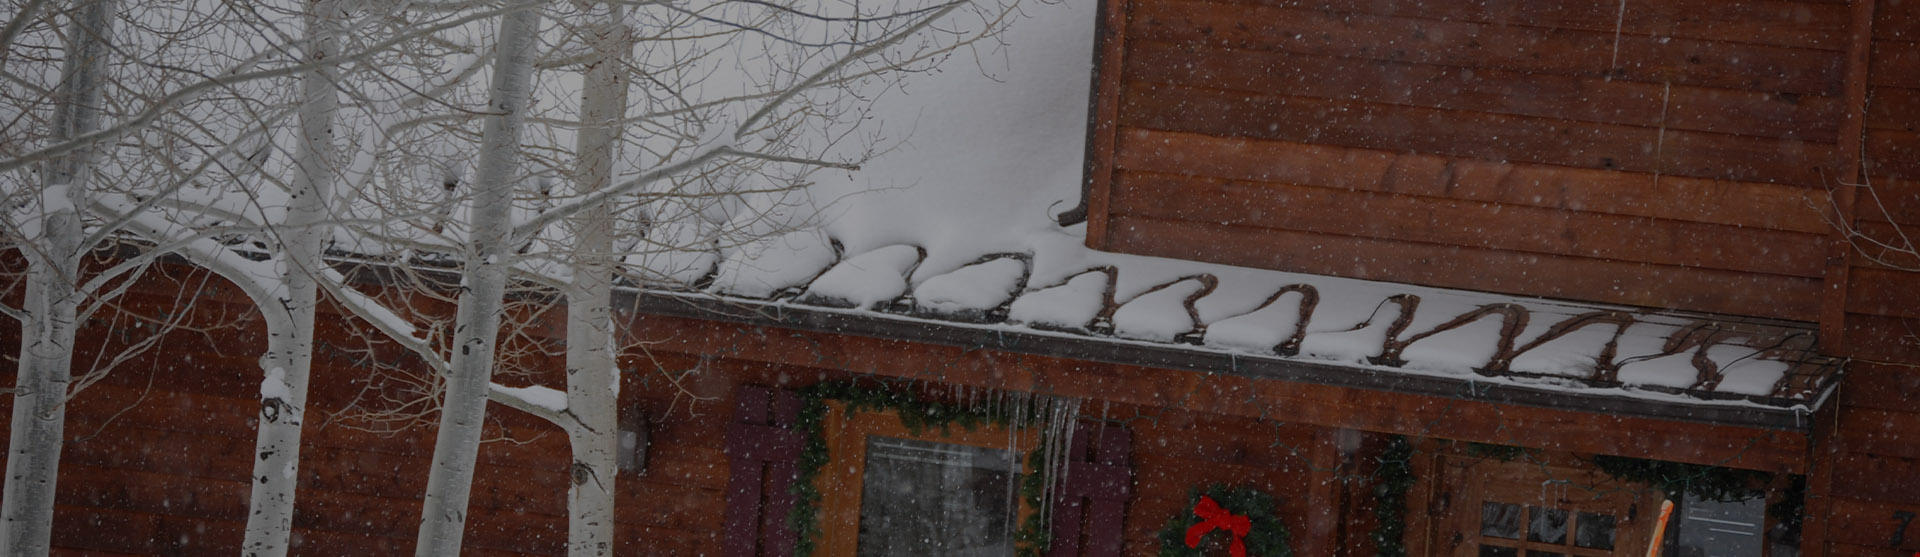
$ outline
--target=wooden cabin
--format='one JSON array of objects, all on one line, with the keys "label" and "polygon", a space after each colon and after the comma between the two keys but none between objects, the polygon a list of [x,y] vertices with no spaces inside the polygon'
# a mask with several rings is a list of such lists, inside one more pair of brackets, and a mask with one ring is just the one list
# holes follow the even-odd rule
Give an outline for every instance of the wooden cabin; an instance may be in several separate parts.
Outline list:
[{"label": "wooden cabin", "polygon": [[[1920,302],[1920,260],[1901,232],[1920,225],[1920,8],[1915,0],[1692,0],[1618,3],[1565,0],[1105,0],[1099,5],[1082,208],[1063,216],[1063,230],[1083,230],[1090,263],[1062,264],[1042,252],[981,254],[961,267],[926,270],[923,245],[839,251],[802,281],[743,289],[709,286],[628,291],[615,307],[629,337],[647,343],[623,356],[622,429],[636,440],[632,465],[618,477],[620,555],[844,555],[922,551],[925,538],[984,552],[1060,555],[1154,555],[1165,549],[1225,554],[1236,541],[1258,555],[1283,545],[1299,556],[1645,555],[1656,544],[1672,555],[1909,556],[1920,548]],[[257,353],[262,327],[241,296],[200,270],[171,266],[130,295],[127,310],[168,311],[182,289],[203,292],[191,322],[235,326],[183,332],[73,398],[54,541],[68,554],[228,555],[239,545],[248,489]],[[299,554],[391,554],[410,551],[432,443],[430,426],[374,433],[354,415],[408,386],[366,370],[417,368],[345,316],[325,320],[303,464],[296,541]],[[466,546],[473,555],[560,554],[565,535],[566,438],[556,430],[496,405],[492,441],[483,448]],[[511,337],[530,350],[505,380],[557,384],[560,311],[527,314]],[[1006,296],[974,305],[945,303],[934,287],[950,276],[1000,282]],[[857,300],[831,287],[837,272],[894,273],[900,293]],[[102,352],[134,339],[109,315],[86,328]],[[0,343],[19,345],[8,323]]]}]

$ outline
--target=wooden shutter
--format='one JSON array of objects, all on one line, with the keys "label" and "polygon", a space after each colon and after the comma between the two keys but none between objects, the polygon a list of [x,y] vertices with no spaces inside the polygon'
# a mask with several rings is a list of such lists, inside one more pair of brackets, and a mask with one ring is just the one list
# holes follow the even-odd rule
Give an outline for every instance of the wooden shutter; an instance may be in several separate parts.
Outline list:
[{"label": "wooden shutter", "polygon": [[1121,555],[1125,504],[1131,493],[1131,432],[1118,424],[1081,422],[1076,424],[1067,459],[1065,483],[1056,490],[1052,504],[1052,540],[1048,553],[1049,557]]},{"label": "wooden shutter", "polygon": [[799,398],[791,391],[743,384],[736,392],[736,412],[727,436],[725,451],[729,458],[731,471],[727,491],[725,556],[729,557],[788,556],[795,552],[796,533],[785,523],[795,501],[791,488],[796,478],[796,468],[805,438],[793,428],[801,405]]}]

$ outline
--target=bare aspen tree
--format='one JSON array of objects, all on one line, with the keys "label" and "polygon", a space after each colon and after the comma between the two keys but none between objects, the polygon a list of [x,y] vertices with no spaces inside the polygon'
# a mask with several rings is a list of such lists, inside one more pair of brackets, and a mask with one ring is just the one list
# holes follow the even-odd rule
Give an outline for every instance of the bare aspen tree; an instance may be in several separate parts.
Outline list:
[{"label": "bare aspen tree", "polygon": [[511,210],[519,161],[520,137],[528,105],[541,16],[537,9],[520,9],[502,15],[494,51],[493,78],[474,185],[473,208],[468,224],[469,236],[463,252],[461,289],[453,334],[453,347],[416,548],[419,556],[452,555],[459,553],[488,398],[511,258],[514,250]]},{"label": "bare aspen tree", "polygon": [[[25,297],[24,316],[3,499],[0,503],[0,547],[7,555],[24,556],[46,555],[50,549],[55,488],[64,435],[65,413],[75,345],[78,309],[82,301],[78,283],[85,236],[80,209],[88,204],[88,177],[92,147],[74,149],[47,160],[41,170],[43,186],[21,235],[21,244],[29,266]],[[99,127],[102,79],[110,45],[114,7],[111,0],[99,0],[76,9],[67,36],[64,66],[55,90],[51,139],[58,142],[88,135]]]},{"label": "bare aspen tree", "polygon": [[[591,1],[383,4],[338,0],[244,3],[202,1],[129,5],[163,17],[125,16],[135,47],[120,48],[122,83],[107,99],[71,105],[111,109],[100,125],[63,125],[40,138],[0,146],[0,176],[15,177],[101,152],[112,153],[110,190],[91,188],[82,164],[62,190],[49,172],[38,192],[3,191],[10,213],[8,234],[24,239],[53,239],[21,232],[72,225],[71,246],[16,242],[31,262],[124,240],[140,252],[84,277],[78,268],[29,277],[29,289],[71,287],[67,299],[100,303],[163,254],[178,254],[236,284],[259,309],[266,334],[245,553],[282,556],[288,550],[318,306],[327,299],[366,321],[379,341],[397,343],[427,363],[419,385],[431,402],[405,401],[407,414],[440,418],[417,550],[421,555],[458,553],[488,399],[534,413],[566,430],[572,445],[569,553],[600,556],[612,552],[619,348],[609,306],[616,285],[690,287],[730,253],[798,228],[811,172],[854,166],[875,152],[876,138],[856,136],[862,106],[904,72],[921,71],[996,30],[1012,6],[933,1],[923,5],[805,7],[766,2],[632,3]],[[498,353],[497,339],[522,327],[507,317],[557,292],[567,298],[566,385],[558,408],[494,384],[494,375],[524,360]],[[437,291],[433,272],[381,286],[390,297],[376,297],[329,266],[329,247],[404,275],[418,269],[457,269],[457,291]],[[29,71],[11,47],[43,29],[24,22],[66,14],[35,0],[0,29],[3,71]],[[66,341],[46,357],[71,359],[74,317],[42,321],[61,312],[32,306],[6,312],[30,324],[25,339],[64,327]],[[458,306],[453,318],[415,312],[407,296],[435,298]],[[50,367],[23,349],[19,412],[28,406],[28,366]],[[51,438],[45,497],[50,497],[60,433]],[[980,16],[954,28],[934,25],[958,12]],[[50,513],[6,534],[51,528]],[[8,488],[10,513],[33,492]],[[68,77],[42,95],[62,103]],[[65,38],[74,52],[85,28],[76,23]],[[15,418],[15,446],[35,437],[17,432],[32,420]],[[95,2],[103,30],[113,11]],[[492,88],[482,93],[477,77],[491,72]]]},{"label": "bare aspen tree", "polygon": [[[583,65],[577,114],[537,119],[536,125],[576,127],[571,193],[516,224],[515,239],[530,239],[564,220],[571,231],[551,236],[548,250],[522,256],[522,263],[544,257],[569,270],[556,287],[567,295],[566,382],[562,406],[521,398],[530,390],[495,388],[493,400],[550,420],[569,434],[573,455],[569,471],[569,554],[602,555],[611,553],[619,388],[609,308],[614,270],[634,285],[687,285],[717,264],[718,254],[801,227],[782,205],[804,196],[807,175],[820,168],[849,168],[873,152],[853,149],[840,161],[826,160],[837,137],[831,128],[856,123],[862,102],[852,85],[865,79],[885,85],[905,70],[928,66],[956,49],[993,34],[1011,6],[996,5],[975,10],[985,21],[969,33],[932,36],[929,28],[968,3],[954,3],[829,15],[809,13],[785,6],[716,4],[637,9],[647,13],[625,16],[618,7],[577,1],[578,13],[553,18],[579,41],[560,41],[553,58]],[[630,87],[645,92],[645,113],[629,115],[626,94]],[[521,265],[521,277],[534,284],[556,282],[538,275],[538,265]],[[548,161],[534,153],[530,165],[562,168],[566,157]],[[816,34],[840,39],[816,43],[795,39]],[[637,215],[622,227],[614,223],[617,214]],[[738,92],[718,95],[702,90],[738,87]],[[616,179],[616,162],[634,170]],[[748,66],[753,59],[770,61],[764,69]],[[585,45],[585,53],[571,54],[569,44]],[[628,62],[636,45],[642,52]]]},{"label": "bare aspen tree", "polygon": [[253,463],[252,486],[243,551],[248,556],[279,557],[288,553],[296,495],[300,450],[309,380],[314,354],[314,331],[319,304],[318,278],[325,263],[322,258],[326,239],[331,235],[329,204],[335,199],[336,154],[333,131],[338,104],[338,68],[323,63],[338,53],[342,14],[340,0],[319,0],[308,3],[301,60],[312,67],[300,78],[297,115],[298,130],[286,231],[278,233],[284,263],[275,270],[285,289],[278,306],[262,303],[259,308],[268,320],[268,345],[261,359],[264,376],[260,392],[260,409]]},{"label": "bare aspen tree", "polygon": [[[573,455],[570,473],[568,554],[575,557],[612,555],[614,527],[619,377],[614,355],[615,338],[611,313],[614,263],[614,216],[610,203],[586,208],[573,218],[573,267],[566,292],[567,313],[566,388],[569,414],[575,423],[565,424]],[[587,193],[611,187],[614,160],[618,157],[622,121],[627,111],[630,61],[633,44],[622,6],[615,3],[581,3],[585,37],[591,48],[583,85],[574,179],[576,191]]]}]

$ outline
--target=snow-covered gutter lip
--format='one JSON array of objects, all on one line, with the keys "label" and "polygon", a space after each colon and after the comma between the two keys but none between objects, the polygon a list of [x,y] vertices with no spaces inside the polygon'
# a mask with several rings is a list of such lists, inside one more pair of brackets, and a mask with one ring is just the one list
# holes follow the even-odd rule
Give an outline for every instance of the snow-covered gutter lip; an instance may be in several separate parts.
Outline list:
[{"label": "snow-covered gutter lip", "polygon": [[[1777,398],[1692,392],[1669,393],[1639,388],[1573,387],[1546,385],[1542,379],[1519,376],[1458,376],[1309,359],[1238,353],[1190,345],[1148,342],[1085,334],[1039,330],[1017,325],[965,323],[866,310],[833,308],[695,292],[617,289],[615,306],[636,308],[641,313],[970,348],[979,348],[1042,356],[1381,391],[1496,404],[1526,406],[1697,423],[1804,432],[1810,430],[1812,408],[1802,401]],[[1828,381],[1816,401],[1825,400],[1837,381]]]}]

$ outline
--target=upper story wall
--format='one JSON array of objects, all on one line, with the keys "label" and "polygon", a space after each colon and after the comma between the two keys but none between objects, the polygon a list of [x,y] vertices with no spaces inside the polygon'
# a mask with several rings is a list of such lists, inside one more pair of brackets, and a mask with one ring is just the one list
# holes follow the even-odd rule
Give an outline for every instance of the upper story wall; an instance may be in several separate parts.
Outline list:
[{"label": "upper story wall", "polygon": [[[1811,321],[1821,320],[1836,230],[1822,214],[1830,189],[1859,174],[1858,135],[1845,133],[1862,118],[1848,109],[1849,75],[1859,74],[1858,10],[1844,1],[1702,0],[1615,3],[1586,0],[1391,1],[1106,0],[1090,162],[1089,241],[1096,248],[1294,271],[1601,302]],[[1909,43],[1888,47],[1901,53],[1874,56],[1876,74],[1920,75]],[[1879,131],[1889,153],[1920,144],[1909,129]]]},{"label": "upper story wall", "polygon": [[1865,189],[1844,190],[1840,200],[1851,214],[1861,236],[1853,238],[1849,267],[1835,298],[1843,298],[1823,321],[1839,321],[1833,332],[1844,332],[1846,356],[1874,360],[1920,364],[1920,338],[1913,334],[1920,326],[1920,280],[1920,257],[1915,257],[1913,238],[1920,238],[1920,1],[1879,0],[1872,14],[1871,40],[1866,74],[1860,87],[1867,101],[1862,126]]}]

